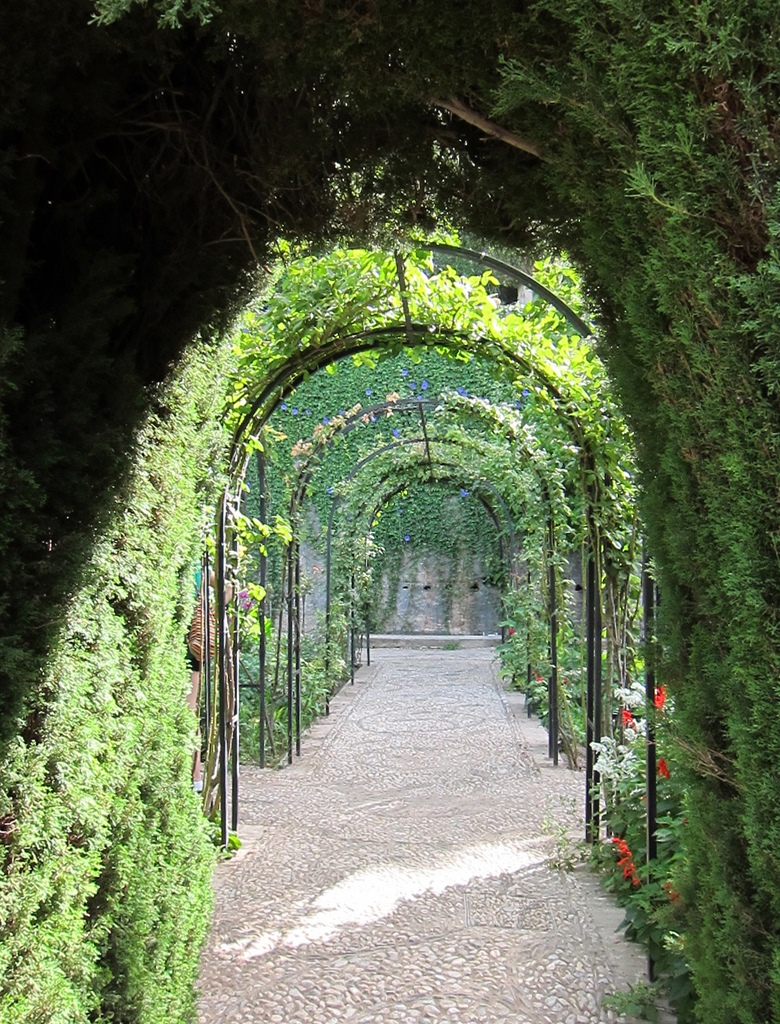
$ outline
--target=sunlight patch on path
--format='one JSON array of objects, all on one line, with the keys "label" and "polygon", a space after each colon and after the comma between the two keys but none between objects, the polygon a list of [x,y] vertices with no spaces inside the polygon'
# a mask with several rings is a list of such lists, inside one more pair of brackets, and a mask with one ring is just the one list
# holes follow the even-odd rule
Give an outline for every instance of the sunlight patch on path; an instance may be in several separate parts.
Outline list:
[{"label": "sunlight patch on path", "polygon": [[367,925],[389,916],[402,903],[429,893],[440,894],[450,887],[465,885],[472,881],[512,873],[544,862],[547,854],[535,848],[540,840],[521,842],[482,843],[444,855],[432,855],[427,866],[410,866],[399,863],[386,863],[354,873],[319,895],[311,904],[312,911],[287,930],[270,930],[233,944],[223,944],[220,948],[222,953],[239,954],[241,959],[249,960],[266,955],[279,946],[296,947],[317,941],[326,941],[350,925]]}]

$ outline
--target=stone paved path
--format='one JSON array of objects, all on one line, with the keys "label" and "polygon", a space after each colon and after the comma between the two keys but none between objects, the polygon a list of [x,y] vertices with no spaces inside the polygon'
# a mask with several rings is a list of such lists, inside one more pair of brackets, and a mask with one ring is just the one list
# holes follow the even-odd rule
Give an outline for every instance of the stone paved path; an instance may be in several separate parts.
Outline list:
[{"label": "stone paved path", "polygon": [[382,650],[333,703],[333,713],[304,738],[304,756],[292,767],[277,772],[243,771],[240,833],[245,845],[237,858],[220,866],[216,878],[217,905],[210,942],[202,960],[200,1024],[392,1024],[447,1022],[451,1024],[591,1024],[616,1020],[611,1012],[600,1008],[602,995],[643,977],[644,958],[612,933],[620,919],[585,870],[562,874],[549,866],[551,821],[565,824],[581,834],[574,807],[581,803],[582,775],[546,766],[538,729],[514,712],[494,673],[492,650]]}]

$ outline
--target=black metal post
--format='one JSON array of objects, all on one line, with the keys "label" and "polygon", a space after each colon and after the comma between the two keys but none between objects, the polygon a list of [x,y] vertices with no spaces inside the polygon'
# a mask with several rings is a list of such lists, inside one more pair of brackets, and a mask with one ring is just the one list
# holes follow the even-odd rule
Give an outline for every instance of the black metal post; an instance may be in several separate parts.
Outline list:
[{"label": "black metal post", "polygon": [[[533,670],[530,658],[531,642],[531,632],[530,611],[529,613],[526,632],[527,674],[526,704],[527,718],[531,719],[531,708],[530,695]],[[527,571],[527,608],[530,609],[530,594],[532,578],[530,568]]]},{"label": "black metal post", "polygon": [[549,548],[548,565],[548,582],[550,606],[550,673],[548,691],[548,729],[549,745],[548,754],[552,757],[554,765],[558,766],[558,739],[559,733],[558,710],[558,675],[557,652],[557,599],[555,566],[554,562],[555,546],[554,520],[550,515],[548,527]]},{"label": "black metal post", "polygon": [[[602,684],[602,618],[601,595],[600,560],[598,549],[594,554],[594,671],[593,728],[593,743],[600,743],[602,736],[602,721],[603,717],[602,702],[603,689]],[[591,795],[592,809],[591,823],[594,841],[598,841],[600,834],[601,817],[600,804],[600,774],[597,767],[597,759],[594,758]]]},{"label": "black metal post", "polygon": [[287,758],[288,764],[292,764],[293,758],[293,716],[294,712],[293,703],[293,642],[294,588],[293,543],[287,547],[287,583],[288,587],[287,600]]},{"label": "black metal post", "polygon": [[370,646],[370,632],[369,621],[370,620],[366,619],[365,627],[366,645],[367,665],[369,668],[371,663]]},{"label": "black metal post", "polygon": [[585,829],[586,842],[595,843],[592,819],[592,797],[595,755],[592,746],[594,739],[595,669],[595,587],[596,570],[594,554],[589,544],[587,555],[586,575],[586,748]]},{"label": "black metal post", "polygon": [[[232,721],[231,768],[231,828],[235,833],[238,828],[239,798],[239,756],[240,734],[240,698],[239,675],[240,668],[239,623],[239,601],[237,592],[234,590],[232,601],[233,609],[232,664],[233,678],[233,698],[234,702]],[[237,555],[237,536],[234,540],[233,554]]]},{"label": "black metal post", "polygon": [[[259,712],[260,716],[259,731],[259,763],[261,768],[265,768],[266,692],[265,670],[266,666],[266,599],[265,592],[267,584],[267,553],[264,544],[260,554],[260,584],[263,594],[259,607],[259,626],[260,630],[259,647]],[[267,513],[266,503],[265,458],[264,450],[257,452],[257,458],[259,485],[259,503],[260,521],[265,524]]]},{"label": "black metal post", "polygon": [[[646,548],[643,552],[642,582],[644,655],[645,661],[646,737],[646,856],[648,865],[657,858],[657,756],[655,730],[655,701],[656,679],[653,657],[655,602],[654,582],[650,574]],[[652,956],[648,953],[648,974],[650,982],[655,980],[655,966]]]},{"label": "black metal post", "polygon": [[217,658],[219,694],[218,722],[219,730],[219,784],[221,839],[224,849],[228,846],[227,778],[228,774],[228,665],[227,661],[228,645],[227,613],[225,597],[226,575],[226,528],[228,496],[225,491],[220,504],[217,543],[216,599],[218,628],[217,633]]},{"label": "black metal post", "polygon": [[202,619],[203,625],[201,671],[201,685],[203,693],[205,722],[204,720],[205,735],[208,739],[210,732],[212,705],[212,695],[211,674],[212,670],[211,647],[212,640],[211,633],[211,616],[209,578],[211,569],[209,556],[207,548],[202,559],[201,592],[198,597],[202,605]]},{"label": "black metal post", "polygon": [[354,598],[355,578],[354,573],[351,576],[350,596],[349,619],[349,644],[350,670],[350,677],[351,685],[354,685],[355,669],[355,613]]},{"label": "black metal post", "polygon": [[295,559],[295,593],[294,608],[295,612],[294,635],[295,703],[295,743],[297,756],[301,756],[301,605],[300,582],[300,545],[297,539],[294,543]]},{"label": "black metal post", "polygon": [[325,599],[325,673],[327,685],[326,698],[326,715],[330,714],[330,678],[329,674],[330,666],[331,618],[332,557],[332,534],[336,506],[339,499],[336,495],[331,502],[326,537],[326,555],[325,584],[326,588]]}]

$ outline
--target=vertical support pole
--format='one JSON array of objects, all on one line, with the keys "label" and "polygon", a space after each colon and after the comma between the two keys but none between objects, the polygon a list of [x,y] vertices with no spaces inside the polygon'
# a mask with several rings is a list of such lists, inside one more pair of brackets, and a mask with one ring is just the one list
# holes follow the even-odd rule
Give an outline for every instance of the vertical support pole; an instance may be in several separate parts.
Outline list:
[{"label": "vertical support pole", "polygon": [[367,617],[365,625],[366,647],[367,661],[367,665],[369,668],[371,663],[370,644],[370,630],[369,621]]},{"label": "vertical support pole", "polygon": [[[656,681],[653,645],[654,636],[655,596],[654,582],[650,574],[646,546],[644,546],[642,572],[643,632],[645,666],[646,728],[646,855],[648,866],[657,856],[657,756],[655,732],[655,697]],[[648,955],[648,976],[651,983],[655,978],[655,966],[652,956]]]},{"label": "vertical support pole", "polygon": [[548,565],[548,582],[550,606],[550,661],[551,665],[548,689],[548,754],[553,760],[553,765],[558,766],[558,743],[559,733],[558,710],[558,675],[557,652],[557,604],[556,577],[554,561],[555,543],[554,521],[550,514],[548,529],[548,542],[549,546]]},{"label": "vertical support pole", "polygon": [[[266,599],[265,592],[267,584],[267,555],[265,545],[260,553],[260,583],[263,593],[259,608],[259,626],[260,630],[259,645],[259,714],[260,718],[259,727],[259,763],[261,768],[265,767],[266,694]],[[265,454],[264,449],[257,452],[257,459],[259,486],[259,503],[260,521],[265,524],[267,515],[266,498],[265,463]]]},{"label": "vertical support pole", "polygon": [[[595,756],[592,746],[594,739],[595,669],[595,560],[591,541],[589,539],[586,566],[586,684],[586,769],[585,808],[585,841],[593,844],[596,840],[593,830],[592,815],[592,798]],[[589,509],[588,513],[589,535],[590,529],[591,513]]]},{"label": "vertical support pole", "polygon": [[[509,563],[509,559],[505,559],[504,550],[501,534],[497,524],[497,535],[498,545],[499,563],[502,567],[506,564],[508,579],[511,579],[511,567]],[[507,636],[506,631],[506,627],[503,623],[506,613],[506,604],[504,595],[501,596],[502,622],[500,629],[500,641],[502,645],[506,643]]]},{"label": "vertical support pole", "polygon": [[330,666],[331,620],[331,596],[332,574],[332,534],[335,511],[338,498],[334,497],[331,503],[327,528],[326,541],[326,569],[325,584],[326,588],[325,599],[325,673],[327,685],[326,698],[326,715],[330,714],[330,678],[329,674]]},{"label": "vertical support pole", "polygon": [[293,717],[294,713],[293,700],[294,689],[293,684],[293,654],[294,580],[293,551],[294,541],[288,545],[286,552],[287,560],[287,664],[287,758],[288,764],[292,764],[293,758]]},{"label": "vertical support pole", "polygon": [[[232,651],[233,705],[232,728],[231,765],[231,830],[236,833],[238,829],[239,797],[239,785],[240,711],[240,691],[239,682],[240,660],[239,635],[239,616],[240,612],[238,595],[235,591],[232,598],[233,610]],[[234,541],[233,554],[237,556],[237,537]]]},{"label": "vertical support pole", "polygon": [[351,685],[354,685],[355,671],[355,616],[354,597],[355,577],[353,572],[351,576],[350,593],[349,620],[349,644],[350,670],[350,677]]},{"label": "vertical support pole", "polygon": [[[603,629],[602,618],[601,593],[600,554],[596,549],[594,556],[594,661],[595,675],[594,679],[593,724],[593,740],[596,744],[601,742],[603,713],[602,704],[602,635]],[[597,767],[597,759],[594,759],[592,785],[592,826],[594,841],[598,841],[601,832],[600,787],[600,774]]]},{"label": "vertical support pole", "polygon": [[217,675],[218,681],[219,787],[221,839],[223,848],[228,848],[228,839],[227,783],[228,771],[228,666],[227,662],[228,646],[227,612],[225,597],[226,575],[226,536],[228,495],[227,490],[223,493],[220,505],[217,540],[216,591],[217,623]]},{"label": "vertical support pole", "polygon": [[203,645],[201,665],[201,683],[203,694],[205,722],[205,736],[210,737],[210,731],[212,708],[212,693],[211,674],[212,670],[211,647],[212,640],[211,633],[211,604],[209,579],[211,571],[211,566],[207,548],[203,554],[202,563],[201,592],[198,599],[202,602],[203,624]]},{"label": "vertical support pole", "polygon": [[600,777],[596,767],[596,757],[591,744],[600,742],[602,730],[602,626],[599,561],[599,556],[594,543],[595,530],[592,507],[587,512],[589,538],[586,581],[586,640],[587,662],[586,731],[586,801],[585,816],[586,842],[596,843],[600,835]]},{"label": "vertical support pole", "polygon": [[295,743],[297,756],[301,756],[301,606],[300,583],[300,545],[296,538],[294,542],[295,562],[295,584],[294,607],[295,612],[294,635],[294,661],[295,683]]},{"label": "vertical support pole", "polygon": [[[526,705],[527,717],[531,719],[531,706],[530,697],[533,669],[530,658],[531,642],[531,632],[530,613],[527,621],[526,640],[527,663],[526,670],[526,682],[527,686],[526,691]],[[530,611],[530,595],[532,578],[530,567],[527,571],[527,592],[528,602],[527,606]]]}]

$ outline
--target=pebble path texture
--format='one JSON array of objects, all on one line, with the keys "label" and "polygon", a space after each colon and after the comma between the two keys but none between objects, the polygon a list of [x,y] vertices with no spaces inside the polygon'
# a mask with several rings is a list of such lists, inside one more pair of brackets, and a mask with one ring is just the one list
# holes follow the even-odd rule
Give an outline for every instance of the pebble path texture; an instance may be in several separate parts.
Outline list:
[{"label": "pebble path texture", "polygon": [[332,703],[330,715],[303,737],[303,757],[279,771],[246,768],[241,772],[240,853],[216,869],[216,910],[199,980],[201,1024],[406,1024],[442,1022],[453,1024],[588,1024],[626,1020],[601,1004],[604,994],[621,990],[646,977],[644,955],[614,932],[622,917],[584,866],[567,872],[554,867],[564,847],[582,836],[583,774],[549,764],[545,732],[523,714],[521,696],[503,692],[490,650],[378,650]]}]

